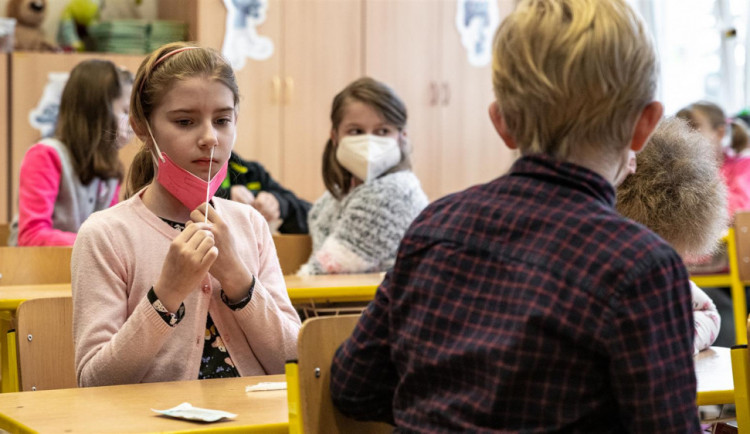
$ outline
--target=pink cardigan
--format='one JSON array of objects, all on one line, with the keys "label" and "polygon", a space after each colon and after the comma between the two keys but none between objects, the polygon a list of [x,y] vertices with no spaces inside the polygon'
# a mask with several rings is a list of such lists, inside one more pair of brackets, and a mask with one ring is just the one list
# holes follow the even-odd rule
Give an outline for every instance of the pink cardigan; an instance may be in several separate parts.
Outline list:
[{"label": "pink cardigan", "polygon": [[289,299],[271,235],[263,217],[250,206],[217,198],[212,199],[217,211],[233,230],[239,252],[249,270],[257,277],[251,301],[243,308],[234,312],[220,299],[220,283],[207,273],[203,282],[185,300],[185,316],[174,328],[167,325],[148,301],[146,294],[157,280],[170,243],[179,233],[146,208],[141,199],[142,192],[112,208],[93,214],[81,227],[73,249],[72,266],[73,306],[73,328],[77,377],[80,386],[88,386],[197,379],[202,355],[207,314],[211,316],[240,374],[246,376],[283,373],[285,360],[296,357],[296,342],[300,321]]},{"label": "pink cardigan", "polygon": [[750,156],[741,156],[726,156],[721,168],[721,172],[727,186],[728,200],[728,211],[731,219],[737,211],[746,210],[750,210]]}]

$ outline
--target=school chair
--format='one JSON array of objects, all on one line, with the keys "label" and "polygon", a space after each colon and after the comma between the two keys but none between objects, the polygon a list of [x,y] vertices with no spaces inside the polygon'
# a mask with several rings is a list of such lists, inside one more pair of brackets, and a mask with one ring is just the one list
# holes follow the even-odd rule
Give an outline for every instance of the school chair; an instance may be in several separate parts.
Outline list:
[{"label": "school chair", "polygon": [[335,409],[331,400],[329,387],[330,375],[330,366],[336,349],[352,332],[360,315],[343,315],[313,318],[304,322],[298,336],[298,360],[287,362],[286,370],[289,416],[289,434],[314,433],[379,433],[392,432],[393,427],[384,423],[361,422],[345,417]]},{"label": "school chair", "polygon": [[0,286],[13,285],[36,284],[71,283],[71,261],[72,247],[7,247],[0,247]]},{"label": "school chair", "polygon": [[747,312],[744,282],[750,281],[750,212],[737,212],[735,216],[735,225],[729,228],[728,232],[722,240],[727,245],[728,265],[728,272],[720,274],[692,275],[691,280],[700,287],[729,287],[732,300],[736,337],[736,344],[747,344],[746,322]]},{"label": "school chair", "polygon": [[[18,307],[15,330],[8,333],[9,358],[11,365],[15,362],[17,366],[8,368],[11,373],[17,372],[18,390],[25,391],[47,390],[77,387],[74,356],[74,347],[72,333],[72,297],[61,297],[59,298],[46,298],[27,300]],[[15,356],[11,353],[16,352]]]},{"label": "school chair", "polygon": [[8,223],[0,223],[0,247],[4,247],[8,245],[7,243],[10,231],[10,224]]},{"label": "school chair", "polygon": [[310,236],[305,234],[274,234],[273,239],[283,274],[288,275],[295,274],[303,264],[307,262],[312,251],[312,241]]}]

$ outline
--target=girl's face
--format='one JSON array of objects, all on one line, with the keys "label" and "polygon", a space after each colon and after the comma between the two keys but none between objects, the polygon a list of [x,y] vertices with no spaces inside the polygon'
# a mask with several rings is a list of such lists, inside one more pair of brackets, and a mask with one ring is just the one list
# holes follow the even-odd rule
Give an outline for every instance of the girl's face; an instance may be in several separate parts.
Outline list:
[{"label": "girl's face", "polygon": [[118,149],[119,149],[126,145],[132,138],[132,131],[128,122],[130,97],[132,89],[132,85],[122,85],[122,95],[112,102],[112,107],[114,116],[117,121],[118,127],[116,144]]},{"label": "girl's face", "polygon": [[711,124],[709,117],[700,110],[696,109],[693,112],[693,117],[697,131],[707,139],[708,139],[712,146],[717,159],[721,160],[722,156],[722,141],[725,131],[725,127],[714,128]]},{"label": "girl's face", "polygon": [[366,134],[399,139],[399,131],[397,127],[386,122],[384,118],[371,106],[359,101],[350,101],[344,108],[344,115],[338,128],[332,131],[332,139],[335,144],[344,137],[349,136]]},{"label": "girl's face", "polygon": [[[176,164],[202,179],[209,178],[209,166],[211,162],[211,179],[229,158],[234,143],[236,127],[236,113],[233,93],[228,87],[216,80],[203,77],[192,77],[175,83],[152,113],[150,120],[153,136],[160,150],[168,155]],[[210,149],[215,147],[212,161]]]}]

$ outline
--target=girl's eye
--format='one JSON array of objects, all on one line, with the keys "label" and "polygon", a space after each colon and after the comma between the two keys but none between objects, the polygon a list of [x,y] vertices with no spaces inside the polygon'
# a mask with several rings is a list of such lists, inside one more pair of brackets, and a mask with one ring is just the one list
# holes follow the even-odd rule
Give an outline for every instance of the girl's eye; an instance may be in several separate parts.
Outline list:
[{"label": "girl's eye", "polygon": [[388,135],[391,132],[390,129],[386,128],[381,128],[376,131],[376,134],[382,136]]},{"label": "girl's eye", "polygon": [[188,119],[179,119],[174,122],[181,126],[189,126],[191,123],[192,122]]},{"label": "girl's eye", "polygon": [[216,120],[216,123],[220,125],[227,125],[231,124],[232,120],[229,118],[221,118]]},{"label": "girl's eye", "polygon": [[359,135],[364,134],[364,131],[358,128],[352,128],[346,132],[348,136],[349,135]]}]

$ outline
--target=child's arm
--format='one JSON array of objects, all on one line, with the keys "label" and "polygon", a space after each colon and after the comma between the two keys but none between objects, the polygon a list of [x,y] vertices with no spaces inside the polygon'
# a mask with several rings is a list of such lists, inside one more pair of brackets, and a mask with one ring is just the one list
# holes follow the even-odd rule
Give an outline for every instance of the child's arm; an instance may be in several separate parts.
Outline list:
[{"label": "child's arm", "polygon": [[321,274],[362,273],[380,271],[381,264],[394,259],[400,241],[414,218],[410,205],[399,200],[391,200],[404,194],[370,194],[370,192],[353,192],[354,196],[348,199],[339,221],[317,251],[313,253],[307,263],[302,266],[299,275]]},{"label": "child's arm", "polygon": [[719,333],[721,322],[720,316],[716,307],[710,297],[701,289],[691,281],[690,283],[693,303],[693,313],[695,324],[695,329],[694,352],[697,353],[702,350],[709,348],[716,339]]},{"label": "child's arm", "polygon": [[610,368],[611,386],[621,415],[620,419],[628,424],[626,432],[663,432],[688,433],[698,426],[697,414],[695,410],[696,382],[692,356],[694,331],[691,298],[687,272],[676,253],[664,246],[658,246],[649,252],[641,262],[642,266],[634,267],[617,288],[618,297],[610,302],[613,307],[612,329],[603,331],[604,340],[611,361]]},{"label": "child's arm", "polygon": [[69,246],[74,244],[76,233],[54,229],[52,223],[52,217],[59,188],[62,168],[60,158],[54,148],[41,144],[36,144],[29,149],[25,155],[20,168],[19,201],[19,223],[18,246]]}]

